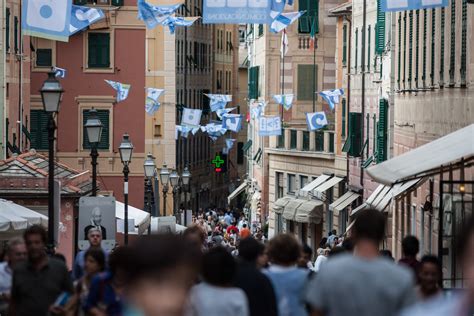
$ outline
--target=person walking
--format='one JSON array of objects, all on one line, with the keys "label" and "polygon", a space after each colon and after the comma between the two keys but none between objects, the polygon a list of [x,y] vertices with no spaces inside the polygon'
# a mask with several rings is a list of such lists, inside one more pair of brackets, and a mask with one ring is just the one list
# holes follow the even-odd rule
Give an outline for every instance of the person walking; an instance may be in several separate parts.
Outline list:
[{"label": "person walking", "polygon": [[236,270],[236,263],[231,255],[222,247],[214,247],[203,256],[201,274],[203,282],[194,286],[191,290],[188,309],[185,316],[219,316],[223,315],[230,316],[249,316],[249,310],[247,298],[243,290],[232,286],[232,284]]},{"label": "person walking", "polygon": [[280,234],[269,241],[267,251],[271,265],[264,272],[272,282],[276,294],[278,305],[278,316],[305,316],[308,314],[305,306],[304,297],[304,289],[309,278],[309,270],[300,268],[299,269],[296,265],[301,253],[301,248],[297,240],[292,235],[286,234]]},{"label": "person walking", "polygon": [[415,277],[419,276],[418,275],[418,270],[421,262],[417,260],[417,255],[419,251],[420,247],[419,240],[414,236],[410,235],[403,238],[402,243],[402,253],[403,257],[399,260],[399,264],[403,265],[409,268],[413,271]]},{"label": "person walking", "polygon": [[251,232],[249,228],[248,229],[247,224],[243,224],[242,227],[242,228],[239,233],[240,239],[244,239],[249,237],[251,236]]},{"label": "person walking", "polygon": [[389,316],[396,315],[404,308],[414,303],[416,299],[413,277],[411,271],[379,256],[379,246],[385,235],[385,219],[382,213],[373,209],[367,209],[360,212],[351,232],[354,242],[354,255],[343,253],[329,259],[313,280],[309,283],[306,294],[306,299],[311,308],[313,316],[343,316],[348,315],[367,316],[380,315]]},{"label": "person walking", "polygon": [[[87,237],[90,245],[88,249],[94,248],[101,250],[104,254],[106,261],[108,257],[108,252],[101,247],[102,237],[102,232],[98,227],[93,227],[88,230],[88,234]],[[85,259],[85,255],[88,250],[83,250],[78,252],[75,259],[72,272],[72,278],[76,281],[83,277],[84,273]]]},{"label": "person walking", "polygon": [[442,268],[440,263],[437,257],[432,255],[427,255],[422,258],[419,266],[418,275],[419,284],[418,288],[418,297],[423,300],[431,299],[442,293],[441,282],[442,272]]},{"label": "person walking", "polygon": [[21,262],[25,261],[27,257],[27,253],[25,244],[22,238],[14,238],[9,241],[5,250],[6,260],[5,262],[0,263],[0,315],[7,315],[10,298],[12,282],[12,277],[14,268]]},{"label": "person walking", "polygon": [[248,298],[249,306],[250,316],[258,316],[262,315],[271,316],[278,316],[275,293],[271,282],[266,275],[259,271],[257,264],[258,259],[264,255],[265,246],[261,243],[252,237],[249,237],[241,241],[238,248],[239,252],[237,263],[237,272],[233,281],[233,285],[243,290]]},{"label": "person walking", "polygon": [[46,253],[47,233],[43,227],[38,225],[33,225],[25,230],[24,236],[28,257],[27,261],[19,263],[14,269],[11,292],[10,315],[21,316],[30,316],[32,315],[45,316],[49,313],[58,314],[64,311],[62,307],[54,304],[58,297],[64,293],[72,294],[73,290],[73,286],[66,265],[58,259],[48,257]]}]

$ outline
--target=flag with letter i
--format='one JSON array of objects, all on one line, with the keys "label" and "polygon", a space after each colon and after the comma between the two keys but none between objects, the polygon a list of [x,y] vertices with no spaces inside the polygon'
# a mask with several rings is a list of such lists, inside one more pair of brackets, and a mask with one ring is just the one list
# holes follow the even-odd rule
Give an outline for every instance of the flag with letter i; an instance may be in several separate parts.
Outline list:
[{"label": "flag with letter i", "polygon": [[310,37],[310,48],[314,50],[316,47],[315,43],[316,25],[316,17],[313,17],[313,20],[311,28]]}]

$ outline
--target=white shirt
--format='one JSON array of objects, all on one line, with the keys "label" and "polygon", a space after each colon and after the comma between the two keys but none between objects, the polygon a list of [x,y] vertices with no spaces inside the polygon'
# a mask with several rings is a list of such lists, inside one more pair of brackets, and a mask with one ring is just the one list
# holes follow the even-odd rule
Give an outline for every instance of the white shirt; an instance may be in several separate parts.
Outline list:
[{"label": "white shirt", "polygon": [[317,272],[319,271],[321,267],[328,259],[327,257],[323,255],[319,255],[316,260],[314,266],[314,271]]},{"label": "white shirt", "polygon": [[11,289],[12,283],[12,271],[9,266],[7,262],[3,262],[1,263],[0,264],[0,293],[9,293]]}]

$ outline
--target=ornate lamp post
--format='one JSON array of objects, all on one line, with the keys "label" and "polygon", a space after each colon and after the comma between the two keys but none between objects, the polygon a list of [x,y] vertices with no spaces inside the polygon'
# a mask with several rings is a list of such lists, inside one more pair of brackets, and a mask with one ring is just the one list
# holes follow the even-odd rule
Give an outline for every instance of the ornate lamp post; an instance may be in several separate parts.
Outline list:
[{"label": "ornate lamp post", "polygon": [[190,185],[191,174],[187,166],[186,166],[181,176],[183,187],[185,194],[185,208],[184,221],[184,225],[187,226],[187,209],[189,208],[188,201],[188,192],[190,188],[189,183]]},{"label": "ornate lamp post", "polygon": [[126,132],[123,136],[122,144],[120,144],[119,149],[121,160],[123,165],[124,183],[124,215],[125,219],[124,228],[124,241],[125,245],[128,245],[128,185],[129,165],[131,161],[133,149],[134,148],[129,138],[129,136]]},{"label": "ornate lamp post", "polygon": [[170,175],[169,179],[172,187],[173,201],[173,215],[175,216],[177,215],[176,200],[176,195],[179,189],[179,185],[180,177],[177,172],[176,170],[173,170]]},{"label": "ornate lamp post", "polygon": [[48,187],[48,247],[50,250],[54,248],[55,244],[54,235],[54,221],[55,223],[54,214],[55,210],[54,199],[54,147],[56,124],[55,125],[54,114],[59,113],[59,107],[64,91],[58,80],[55,78],[55,72],[51,71],[48,73],[48,77],[43,84],[40,91],[44,110],[48,115],[48,133],[49,155]]},{"label": "ornate lamp post", "polygon": [[[155,174],[156,170],[156,165],[154,159],[154,158],[151,153],[148,153],[147,157],[144,163],[144,172],[147,182],[146,181],[145,200],[147,201],[146,206],[151,218],[152,214],[152,180]],[[150,235],[151,233],[151,223],[148,228],[148,231]]]},{"label": "ornate lamp post", "polygon": [[167,167],[166,163],[164,163],[159,175],[160,176],[160,180],[162,184],[163,200],[163,215],[166,216],[166,197],[168,190],[168,185],[170,178],[170,173]]},{"label": "ornate lamp post", "polygon": [[87,132],[88,140],[91,145],[91,151],[90,155],[92,160],[91,162],[92,168],[92,196],[96,196],[97,192],[97,159],[99,155],[97,149],[97,147],[101,139],[103,125],[98,117],[97,112],[93,107],[89,112],[89,117],[86,122],[84,126]]}]

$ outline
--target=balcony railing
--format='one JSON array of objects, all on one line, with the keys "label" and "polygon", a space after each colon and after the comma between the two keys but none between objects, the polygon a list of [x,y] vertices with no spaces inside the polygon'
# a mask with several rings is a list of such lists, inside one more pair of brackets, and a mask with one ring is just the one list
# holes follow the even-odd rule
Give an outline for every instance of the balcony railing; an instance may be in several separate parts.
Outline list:
[{"label": "balcony railing", "polygon": [[308,132],[308,131],[287,128],[282,131],[282,136],[277,137],[273,147],[277,149],[288,151],[315,152],[333,154],[335,146],[335,135],[334,131],[325,130],[325,131]]}]

